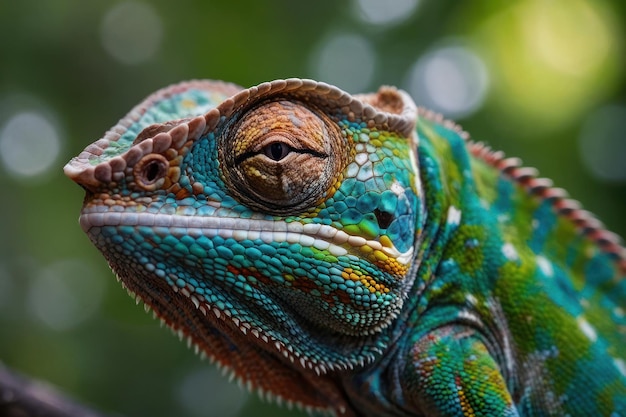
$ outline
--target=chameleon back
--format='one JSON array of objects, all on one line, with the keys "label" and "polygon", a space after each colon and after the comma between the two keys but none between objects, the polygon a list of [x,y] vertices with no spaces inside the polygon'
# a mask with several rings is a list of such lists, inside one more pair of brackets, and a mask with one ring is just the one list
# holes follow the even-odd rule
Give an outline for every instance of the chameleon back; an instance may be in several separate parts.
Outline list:
[{"label": "chameleon back", "polygon": [[[434,194],[447,196],[439,199],[441,209],[448,205],[445,245],[435,273],[437,290],[424,290],[424,315],[437,304],[456,305],[452,313],[431,326],[471,317],[492,341],[487,341],[498,360],[520,415],[621,415],[626,412],[626,289],[624,253],[617,237],[606,230],[590,213],[583,211],[575,201],[569,200],[563,190],[553,188],[550,181],[536,176],[536,170],[522,167],[516,158],[506,159],[501,152],[493,152],[482,144],[469,141],[458,127],[425,110],[418,126],[421,166],[437,165],[441,174],[426,180],[426,189],[432,188]],[[424,322],[423,318],[415,317],[416,322]]]}]

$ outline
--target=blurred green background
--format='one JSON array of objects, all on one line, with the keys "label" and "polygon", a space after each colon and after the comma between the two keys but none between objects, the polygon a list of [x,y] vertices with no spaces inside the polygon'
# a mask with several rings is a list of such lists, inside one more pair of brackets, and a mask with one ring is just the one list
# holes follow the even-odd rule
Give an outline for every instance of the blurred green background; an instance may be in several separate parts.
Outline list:
[{"label": "blurred green background", "polygon": [[328,81],[354,93],[375,90],[381,84],[393,84],[409,91],[418,104],[431,107],[459,121],[475,137],[520,158],[566,189],[620,235],[626,236],[626,112],[625,41],[626,3],[621,0],[538,0],[510,1],[399,0],[386,2],[373,0],[300,2],[292,1],[130,1],[26,0],[19,2],[0,1],[0,307],[0,360],[13,368],[45,380],[98,409],[127,416],[285,416],[298,414],[266,404],[230,385],[215,368],[195,355],[128,298],[76,222],[84,192],[61,174],[64,163],[96,139],[148,93],[173,82],[193,78],[223,79],[247,86],[276,78],[307,77]]}]

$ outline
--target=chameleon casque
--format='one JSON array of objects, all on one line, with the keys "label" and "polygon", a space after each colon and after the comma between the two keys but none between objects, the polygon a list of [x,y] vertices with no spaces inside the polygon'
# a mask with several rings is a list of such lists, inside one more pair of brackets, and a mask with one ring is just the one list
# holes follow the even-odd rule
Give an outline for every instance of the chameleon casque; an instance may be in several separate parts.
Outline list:
[{"label": "chameleon casque", "polygon": [[310,411],[348,416],[626,416],[626,256],[618,238],[562,191],[519,162],[470,139],[460,127],[427,110],[419,109],[405,92],[384,86],[375,94],[351,95],[331,85],[310,80],[288,79],[264,83],[248,89],[217,81],[190,81],[167,87],[148,97],[100,139],[67,164],[64,172],[87,191],[79,223],[106,259],[126,289],[199,350],[228,369],[251,390]]}]

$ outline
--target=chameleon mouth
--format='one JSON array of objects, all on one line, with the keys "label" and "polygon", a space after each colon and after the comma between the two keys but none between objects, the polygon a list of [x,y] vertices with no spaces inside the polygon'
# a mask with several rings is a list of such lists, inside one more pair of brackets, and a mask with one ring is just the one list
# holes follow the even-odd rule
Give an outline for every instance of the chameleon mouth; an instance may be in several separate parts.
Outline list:
[{"label": "chameleon mouth", "polygon": [[384,245],[379,241],[349,234],[332,226],[316,223],[285,222],[263,219],[246,219],[223,217],[207,217],[139,212],[91,212],[84,210],[80,217],[81,228],[87,233],[93,227],[114,226],[151,227],[157,230],[161,228],[168,234],[228,238],[232,238],[238,241],[247,240],[260,240],[264,243],[298,243],[305,247],[310,247],[327,252],[334,256],[350,256],[350,252],[357,250],[367,253],[372,253],[380,259],[392,258],[401,265],[407,266],[413,258],[413,248],[401,253],[393,244]]}]

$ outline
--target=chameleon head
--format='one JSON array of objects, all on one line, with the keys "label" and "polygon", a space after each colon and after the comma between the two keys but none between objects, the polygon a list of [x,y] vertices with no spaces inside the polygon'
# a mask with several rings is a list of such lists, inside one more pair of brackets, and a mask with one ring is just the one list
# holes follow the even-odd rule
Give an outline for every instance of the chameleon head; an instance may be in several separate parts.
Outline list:
[{"label": "chameleon head", "polygon": [[401,308],[409,286],[414,248],[423,220],[414,131],[416,108],[406,93],[387,87],[375,94],[352,96],[328,84],[289,78],[246,89],[220,82],[198,81],[171,86],[148,97],[104,136],[67,164],[64,172],[87,191],[79,222],[125,286],[173,328],[182,332],[207,353],[233,369],[239,375],[249,373],[250,358],[262,355],[324,373],[337,366],[351,367],[370,359],[380,350],[383,338],[373,336],[386,330]]}]

